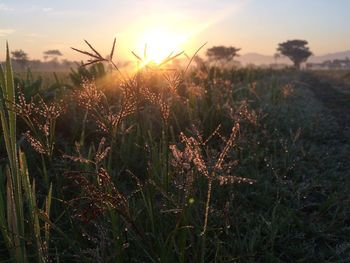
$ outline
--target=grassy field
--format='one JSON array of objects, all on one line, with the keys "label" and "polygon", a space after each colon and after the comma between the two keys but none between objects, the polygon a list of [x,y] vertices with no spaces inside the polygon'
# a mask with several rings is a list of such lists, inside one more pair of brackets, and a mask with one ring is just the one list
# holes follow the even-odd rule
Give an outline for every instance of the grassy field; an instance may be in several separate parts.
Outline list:
[{"label": "grassy field", "polygon": [[[167,71],[143,68],[132,77],[120,81],[115,73],[107,72],[99,68],[52,77],[52,73],[16,74],[18,88],[12,83],[10,64],[6,63],[6,78],[0,78],[2,132],[1,149],[0,228],[0,262],[299,262],[350,262],[350,200],[349,195],[350,147],[349,126],[350,114],[348,96],[336,87],[345,83],[330,72],[318,73],[263,69],[224,69],[202,65],[186,71],[182,69]],[[35,82],[42,77],[40,84]]]},{"label": "grassy field", "polygon": [[345,93],[349,93],[350,91],[349,89],[350,85],[350,75],[349,70],[324,70],[320,71],[315,71],[314,74],[316,76],[322,81],[326,83],[332,83],[333,87],[341,92]]}]

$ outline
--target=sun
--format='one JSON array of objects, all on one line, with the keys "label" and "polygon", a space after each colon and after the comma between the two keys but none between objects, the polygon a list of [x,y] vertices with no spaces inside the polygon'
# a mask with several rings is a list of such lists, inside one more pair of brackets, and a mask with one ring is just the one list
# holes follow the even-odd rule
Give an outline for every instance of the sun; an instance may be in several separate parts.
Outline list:
[{"label": "sun", "polygon": [[144,32],[138,42],[139,44],[139,51],[142,51],[137,54],[143,54],[143,63],[145,64],[154,63],[158,64],[165,60],[171,54],[175,55],[177,53],[182,51],[181,48],[182,44],[186,41],[186,37],[178,33],[172,32],[168,29],[164,28],[153,28]]}]

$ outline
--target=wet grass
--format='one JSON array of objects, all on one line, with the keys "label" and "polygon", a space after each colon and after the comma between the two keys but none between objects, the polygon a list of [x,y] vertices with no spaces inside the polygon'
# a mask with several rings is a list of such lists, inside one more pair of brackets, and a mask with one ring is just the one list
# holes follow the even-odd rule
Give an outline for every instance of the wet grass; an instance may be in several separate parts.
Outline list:
[{"label": "wet grass", "polygon": [[[186,73],[180,69],[168,72],[144,69],[126,81],[116,81],[108,75],[58,92],[53,96],[26,97],[19,90],[16,96],[15,110],[3,115],[2,120],[15,113],[18,126],[13,145],[24,152],[27,159],[29,180],[36,187],[31,190],[37,197],[35,201],[23,201],[23,233],[14,236],[23,242],[18,247],[24,251],[22,261],[14,254],[15,246],[2,246],[0,259],[15,262],[49,261],[58,262],[346,262],[350,260],[350,229],[349,168],[350,144],[337,117],[338,112],[332,111],[312,90],[318,88],[315,81],[296,72],[255,69],[222,69],[201,66]],[[1,194],[3,211],[2,230],[15,221],[7,209],[13,206],[5,189],[9,187],[9,179],[5,179],[3,172]],[[1,161],[2,172],[6,170],[11,156]],[[19,187],[29,192],[27,184]],[[49,196],[51,201],[49,210],[46,205]],[[36,225],[31,224],[29,218],[35,218]],[[6,154],[3,142],[1,151]],[[45,239],[45,247],[39,245]],[[3,234],[1,244],[6,242]]]}]

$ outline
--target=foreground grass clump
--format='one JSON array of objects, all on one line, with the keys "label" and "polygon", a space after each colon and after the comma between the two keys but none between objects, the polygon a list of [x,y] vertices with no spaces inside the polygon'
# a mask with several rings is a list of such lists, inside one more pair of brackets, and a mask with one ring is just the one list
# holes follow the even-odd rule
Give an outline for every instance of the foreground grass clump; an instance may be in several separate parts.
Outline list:
[{"label": "foreground grass clump", "polygon": [[[10,258],[14,262],[27,262],[29,258],[35,256],[39,261],[44,262],[48,260],[50,225],[46,222],[49,218],[52,188],[47,189],[47,196],[43,196],[41,202],[45,204],[43,210],[39,207],[37,201],[35,180],[31,181],[28,175],[28,168],[25,154],[17,144],[16,139],[16,115],[14,108],[16,97],[14,88],[13,75],[8,46],[7,49],[5,68],[0,67],[0,72],[1,100],[0,109],[1,123],[6,152],[8,157],[8,162],[2,169],[1,173],[3,182],[0,189],[0,225],[2,236],[2,241],[6,247]],[[31,247],[25,246],[29,239],[33,244]],[[45,218],[41,224],[38,218]]]},{"label": "foreground grass clump", "polygon": [[[349,252],[348,234],[349,202],[346,187],[349,179],[345,176],[347,168],[336,165],[340,150],[345,155],[350,148],[348,141],[338,145],[337,123],[299,80],[299,74],[291,71],[277,71],[257,69],[230,70],[201,65],[187,69],[166,70],[165,64],[160,68],[143,68],[130,78],[112,72],[101,74],[99,78],[79,78],[79,71],[74,72],[70,88],[56,89],[53,96],[45,96],[45,90],[28,97],[29,90],[16,90],[9,84],[10,76],[1,85],[4,95],[10,87],[14,98],[3,97],[1,115],[4,138],[1,149],[8,158],[2,161],[1,220],[2,237],[1,260],[9,259],[13,262],[52,261],[73,262],[346,262]],[[19,173],[25,175],[25,182],[14,184]],[[20,233],[12,226],[21,223]],[[19,216],[13,217],[13,211],[21,211]],[[14,203],[12,196],[23,199]],[[18,150],[20,158],[11,153]],[[18,127],[7,132],[6,127]],[[338,153],[328,156],[330,150]],[[12,241],[8,239],[10,229]]]}]

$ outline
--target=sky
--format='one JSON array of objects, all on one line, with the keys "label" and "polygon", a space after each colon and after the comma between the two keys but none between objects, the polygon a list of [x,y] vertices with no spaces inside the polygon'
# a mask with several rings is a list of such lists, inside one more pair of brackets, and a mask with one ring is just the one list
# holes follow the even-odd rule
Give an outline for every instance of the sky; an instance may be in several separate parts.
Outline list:
[{"label": "sky", "polygon": [[206,42],[208,47],[219,45],[235,46],[241,48],[241,54],[253,52],[269,55],[275,54],[278,43],[291,39],[306,39],[315,56],[340,51],[350,50],[350,21],[348,14],[350,7],[349,0],[241,0],[113,0],[62,0],[58,1],[32,0],[0,0],[0,59],[3,59],[6,39],[12,50],[23,49],[31,59],[42,59],[44,50],[58,49],[63,53],[65,58],[79,60],[85,58],[69,47],[84,48],[84,38],[90,42],[103,53],[108,54],[114,38],[117,38],[116,56],[122,59],[132,59],[131,51],[141,54],[146,41],[148,49],[161,50],[160,45],[166,46],[164,52],[185,50],[189,54],[193,54],[199,46]]}]

